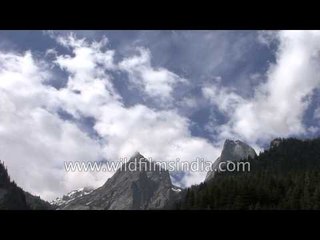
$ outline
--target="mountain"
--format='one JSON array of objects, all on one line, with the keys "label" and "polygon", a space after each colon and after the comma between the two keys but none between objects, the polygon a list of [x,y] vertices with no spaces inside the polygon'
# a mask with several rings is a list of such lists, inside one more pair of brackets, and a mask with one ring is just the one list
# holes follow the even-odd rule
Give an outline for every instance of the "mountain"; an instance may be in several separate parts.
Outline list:
[{"label": "mountain", "polygon": [[54,210],[54,206],[53,206],[48,202],[41,199],[40,196],[35,196],[31,194],[28,192],[24,192],[26,200],[27,205],[30,210]]},{"label": "mountain", "polygon": [[174,209],[208,209],[219,210],[234,209],[250,210],[281,209],[300,210],[315,209],[320,210],[320,138],[308,140],[301,140],[290,138],[288,139],[276,139],[271,142],[269,149],[261,153],[256,157],[247,159],[250,164],[250,171],[230,172],[218,172],[214,178],[199,185],[192,186],[182,192],[182,200],[176,203]]},{"label": "mountain", "polygon": [[220,156],[214,164],[212,169],[216,169],[219,163],[227,161],[239,161],[246,160],[250,165],[250,170],[230,172],[215,171],[214,176],[202,183],[186,189],[180,189],[172,184],[169,173],[156,164],[145,159],[140,153],[136,153],[127,163],[123,164],[113,176],[102,186],[96,189],[83,188],[72,192],[54,201],[52,205],[29,193],[25,192],[12,181],[4,164],[0,162],[0,209],[32,209],[36,210],[45,209],[80,210],[133,210],[164,209],[187,210],[191,209],[230,210],[240,209],[244,210],[277,209],[292,209],[296,210],[315,209],[320,210],[320,138],[305,140],[291,138],[285,139],[278,138],[271,141],[270,148],[257,155],[251,147],[240,141],[226,140]]},{"label": "mountain", "polygon": [[44,210],[51,209],[51,205],[47,202],[44,201],[38,197],[34,196],[17,186],[15,182],[11,181],[10,177],[6,168],[5,167],[3,162],[0,162],[0,210]]},{"label": "mountain", "polygon": [[86,187],[82,188],[79,189],[75,190],[74,190],[67,194],[62,197],[59,197],[52,201],[51,204],[57,208],[63,208],[69,203],[77,198],[79,198],[86,195],[91,193],[94,189],[90,187]]},{"label": "mountain", "polygon": [[85,195],[77,197],[71,201],[57,208],[59,209],[66,210],[87,210],[91,209],[98,210],[133,210],[160,209],[170,205],[171,201],[175,201],[179,196],[180,189],[172,184],[170,177],[169,172],[161,168],[156,164],[145,159],[140,153],[136,153],[128,162],[123,164],[111,178],[101,187]]},{"label": "mountain", "polygon": [[3,210],[14,210],[12,209],[21,210],[25,210],[29,209],[26,200],[24,193],[24,191],[20,188],[12,181],[11,180],[7,171],[7,170],[2,162],[0,162],[0,209]]},{"label": "mountain", "polygon": [[212,179],[217,171],[219,170],[219,164],[223,162],[232,161],[237,161],[244,160],[250,157],[253,158],[257,156],[257,155],[254,149],[247,144],[239,140],[234,141],[232,140],[227,139],[224,143],[222,153],[212,165],[211,170],[207,173],[205,181],[208,181]]}]

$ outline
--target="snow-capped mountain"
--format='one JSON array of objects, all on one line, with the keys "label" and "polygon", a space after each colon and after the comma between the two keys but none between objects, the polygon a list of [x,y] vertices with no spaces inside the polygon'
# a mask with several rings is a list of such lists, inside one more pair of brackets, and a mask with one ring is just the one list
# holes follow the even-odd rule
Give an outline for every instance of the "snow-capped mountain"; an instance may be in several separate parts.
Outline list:
[{"label": "snow-capped mountain", "polygon": [[82,188],[79,189],[75,190],[74,190],[65,195],[61,197],[56,198],[55,200],[51,201],[51,204],[57,207],[62,207],[66,205],[70,202],[77,198],[90,194],[94,189],[90,187],[86,187]]}]

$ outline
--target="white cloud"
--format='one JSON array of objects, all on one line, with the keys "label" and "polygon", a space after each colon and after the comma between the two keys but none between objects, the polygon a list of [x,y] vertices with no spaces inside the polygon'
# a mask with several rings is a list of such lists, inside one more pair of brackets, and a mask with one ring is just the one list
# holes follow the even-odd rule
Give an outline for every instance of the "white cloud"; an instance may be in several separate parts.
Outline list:
[{"label": "white cloud", "polygon": [[231,115],[235,111],[237,107],[245,102],[245,100],[240,96],[229,89],[221,86],[221,85],[210,84],[202,88],[202,90],[204,97],[208,99],[218,107],[220,111],[227,115]]},{"label": "white cloud", "polygon": [[138,48],[140,55],[129,57],[125,59],[119,63],[119,68],[124,71],[128,72],[130,81],[145,91],[145,93],[152,97],[159,97],[162,101],[172,100],[171,96],[173,89],[175,85],[181,82],[185,82],[185,79],[181,78],[177,75],[163,68],[158,68],[156,69],[151,66],[151,59],[150,52],[146,49],[142,48]]},{"label": "white cloud", "polygon": [[[187,119],[180,116],[174,111],[158,111],[149,108],[143,105],[136,105],[127,109],[122,103],[121,100],[112,89],[113,94],[109,94],[105,90],[100,94],[94,90],[92,96],[102,96],[99,100],[95,99],[90,105],[86,105],[87,102],[84,93],[76,94],[76,96],[70,97],[73,93],[70,89],[70,81],[69,79],[68,87],[59,91],[63,94],[63,104],[70,113],[93,117],[97,123],[93,127],[99,135],[105,140],[106,144],[103,148],[106,158],[116,160],[125,157],[130,157],[134,152],[139,151],[145,156],[164,161],[173,160],[179,157],[182,159],[190,161],[198,157],[204,157],[208,160],[214,160],[218,153],[217,149],[204,139],[192,137],[188,129],[189,123]],[[136,72],[132,73],[130,69],[139,69],[142,76],[141,80],[146,82],[146,92],[156,86],[157,83],[153,83],[156,79],[145,77],[150,72],[155,75],[160,74],[161,78],[157,80],[169,83],[175,81],[169,77],[174,74],[164,69],[157,70],[153,70],[150,65],[150,56],[143,55],[146,51],[142,53],[142,57],[133,57],[123,60],[119,65],[120,70],[128,71],[130,78],[136,79]],[[65,68],[72,76],[81,76],[86,75],[86,81],[89,83],[83,86],[87,91],[94,86],[96,72],[101,72],[100,65],[95,63],[93,68],[83,75],[83,69]],[[77,51],[73,51],[75,56],[62,56],[68,60],[70,66],[77,65],[81,48],[89,48],[87,43],[83,47],[76,45]],[[108,75],[104,75],[103,81],[107,86],[111,86],[111,81]],[[82,80],[75,77],[72,81],[83,84]],[[163,97],[170,97],[162,92],[157,92]],[[56,63],[60,66],[65,62],[56,60]],[[97,91],[104,88],[96,87]],[[149,91],[151,95],[156,93]],[[58,55],[57,59],[62,58]],[[200,173],[194,173],[195,176]],[[116,67],[110,69],[117,69]]]},{"label": "white cloud", "polygon": [[267,81],[259,85],[254,92],[254,97],[250,99],[246,99],[240,96],[233,91],[224,87],[217,85],[207,86],[203,88],[203,94],[224,113],[229,117],[229,121],[225,124],[216,129],[221,138],[236,136],[245,140],[250,143],[254,143],[259,140],[268,140],[274,137],[281,136],[283,137],[296,134],[305,134],[306,128],[303,124],[303,115],[309,103],[308,97],[310,97],[314,89],[320,87],[320,63],[319,59],[320,41],[320,31],[281,31],[276,34],[279,44],[276,56],[276,63],[270,66],[266,74]]},{"label": "white cloud", "polygon": [[[63,167],[64,161],[96,161],[105,158],[111,160],[117,160],[121,157],[129,157],[134,151],[138,150],[147,157],[151,157],[157,160],[171,160],[179,157],[184,160],[192,160],[196,157],[203,157],[208,160],[214,160],[220,151],[205,139],[192,137],[188,128],[190,123],[187,119],[178,115],[174,110],[158,111],[142,105],[136,105],[128,108],[122,103],[122,99],[113,86],[113,80],[108,73],[112,71],[127,71],[130,79],[140,81],[146,93],[166,99],[170,98],[172,90],[176,83],[183,80],[176,75],[165,69],[155,69],[151,67],[150,56],[130,57],[121,62],[119,66],[114,63],[114,51],[106,49],[106,38],[99,42],[90,42],[84,39],[78,39],[73,35],[63,36],[54,36],[58,42],[70,50],[72,54],[60,54],[57,50],[48,52],[54,60],[36,59],[30,51],[22,54],[0,52],[0,158],[6,162],[13,179],[26,190],[50,200],[71,190],[88,185],[97,187],[103,184],[113,173],[67,173]],[[88,117],[94,119],[94,129],[102,140],[93,139],[74,122],[64,120],[58,113],[59,109],[67,112],[77,119]],[[49,81],[56,76],[50,71],[53,63],[67,73],[67,85],[59,89],[50,86]],[[186,176],[180,183],[189,185],[203,180],[205,173],[197,172]]]},{"label": "white cloud", "polygon": [[73,182],[68,182],[66,174],[62,168],[63,161],[90,160],[95,160],[102,155],[99,144],[95,142],[73,124],[63,120],[55,113],[49,109],[58,102],[57,96],[57,91],[53,88],[44,84],[50,76],[50,72],[46,68],[46,64],[40,61],[36,61],[30,52],[19,55],[10,53],[4,53],[0,52],[0,97],[1,101],[0,110],[0,158],[4,160],[13,178],[16,182],[27,190],[35,194],[39,194],[46,199],[50,199],[71,189],[69,185],[76,186],[84,177],[89,185],[100,185],[101,182],[78,174],[78,180]]},{"label": "white cloud", "polygon": [[[145,94],[167,104],[173,101],[173,93],[178,83],[189,84],[186,80],[164,68],[156,68],[151,65],[151,53],[146,49],[140,48],[139,55],[128,56],[117,64],[114,60],[115,51],[107,49],[108,41],[104,38],[98,42],[93,42],[86,39],[79,39],[74,35],[50,34],[63,46],[69,50],[71,54],[62,54],[56,50],[48,50],[46,60],[36,59],[30,51],[22,54],[11,52],[0,52],[0,158],[5,161],[13,178],[24,188],[47,199],[51,199],[71,190],[86,185],[99,186],[113,173],[66,173],[63,168],[63,161],[94,161],[102,159],[117,160],[121,157],[129,157],[134,151],[139,151],[147,157],[166,161],[178,158],[185,160],[193,160],[197,157],[203,157],[207,160],[215,160],[220,153],[220,149],[214,146],[221,144],[225,138],[239,138],[248,142],[258,149],[257,141],[279,136],[286,136],[316,130],[304,127],[302,120],[304,112],[308,106],[308,98],[320,84],[319,66],[320,34],[315,31],[282,31],[273,35],[279,42],[275,64],[271,65],[265,76],[256,75],[253,77],[267,79],[255,89],[252,99],[243,97],[233,90],[222,86],[221,78],[203,88],[203,93],[230,121],[220,126],[211,123],[210,128],[214,130],[216,138],[215,145],[202,138],[193,137],[189,131],[190,121],[173,110],[161,110],[152,109],[140,104],[128,107],[123,104],[122,98],[113,86],[112,72],[119,71],[127,73],[131,84],[135,85]],[[62,109],[80,120],[87,116],[94,120],[93,128],[102,140],[92,139],[84,130],[79,128],[76,123],[62,119],[57,112]],[[62,69],[68,77],[66,86],[58,89],[52,87],[47,83],[56,76],[51,71],[52,63]],[[181,181],[181,185],[186,186],[203,181],[206,172],[188,173]],[[197,99],[191,97],[185,97],[185,105],[194,109]],[[318,116],[317,110],[314,116]]]}]

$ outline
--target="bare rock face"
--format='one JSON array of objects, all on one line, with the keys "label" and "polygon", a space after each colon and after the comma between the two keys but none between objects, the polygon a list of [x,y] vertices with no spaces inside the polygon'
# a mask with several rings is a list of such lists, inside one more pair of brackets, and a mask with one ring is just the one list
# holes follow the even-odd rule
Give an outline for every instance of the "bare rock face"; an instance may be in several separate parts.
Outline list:
[{"label": "bare rock face", "polygon": [[179,189],[172,185],[169,172],[162,169],[157,165],[144,158],[141,154],[137,153],[125,164],[101,187],[84,196],[78,197],[64,205],[61,206],[57,209],[72,210],[87,210],[91,209],[96,210],[133,210],[156,209],[163,208],[179,194]]},{"label": "bare rock face", "polygon": [[256,153],[254,149],[247,144],[239,140],[234,141],[232,140],[227,139],[224,143],[223,149],[221,154],[214,163],[213,162],[211,169],[213,170],[208,171],[205,181],[207,181],[213,178],[216,171],[218,171],[218,167],[221,162],[232,161],[238,161],[246,159],[250,156],[252,158],[256,156]]}]

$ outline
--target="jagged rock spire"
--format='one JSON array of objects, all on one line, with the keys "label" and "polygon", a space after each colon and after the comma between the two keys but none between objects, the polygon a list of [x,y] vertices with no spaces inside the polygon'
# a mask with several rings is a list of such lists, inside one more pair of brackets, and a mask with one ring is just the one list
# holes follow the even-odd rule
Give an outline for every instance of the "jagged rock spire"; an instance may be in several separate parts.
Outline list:
[{"label": "jagged rock spire", "polygon": [[219,158],[214,162],[212,166],[212,170],[208,172],[205,181],[207,181],[213,178],[214,174],[217,170],[216,170],[221,162],[232,161],[238,161],[242,159],[247,159],[248,157],[252,157],[252,158],[256,156],[256,152],[255,151],[252,147],[245,143],[239,140],[236,140],[226,139],[224,143],[222,152]]}]

